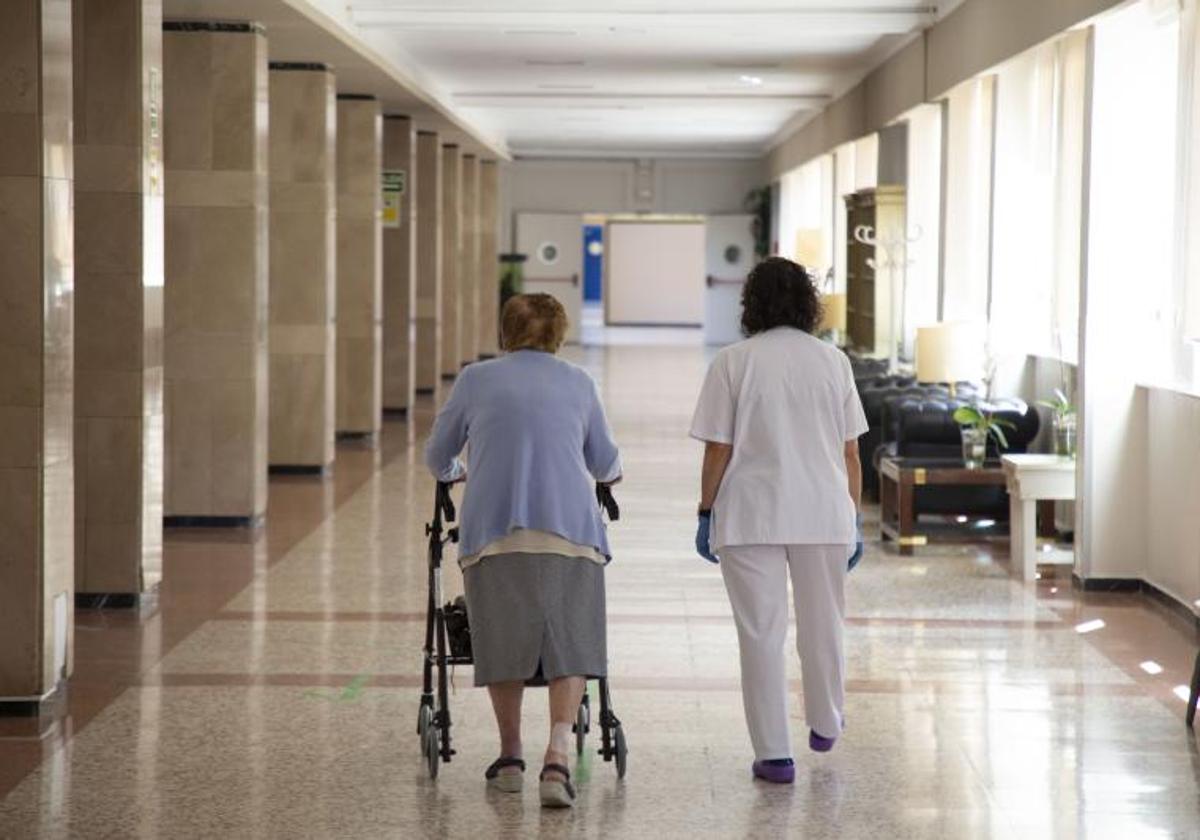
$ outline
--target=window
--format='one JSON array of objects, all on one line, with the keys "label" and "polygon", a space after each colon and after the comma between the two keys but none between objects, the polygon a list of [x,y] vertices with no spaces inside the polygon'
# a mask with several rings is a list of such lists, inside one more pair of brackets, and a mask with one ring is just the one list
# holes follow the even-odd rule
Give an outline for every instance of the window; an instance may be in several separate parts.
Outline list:
[{"label": "window", "polygon": [[1040,355],[1077,363],[1084,122],[1087,33],[1080,31],[1032,49],[1004,65],[996,75],[992,255],[989,342],[994,357]]},{"label": "window", "polygon": [[908,125],[906,205],[908,235],[907,258],[908,264],[905,277],[902,356],[913,359],[915,336],[918,327],[934,324],[938,319],[942,145],[942,106],[926,104],[917,107],[901,118]]},{"label": "window", "polygon": [[[1179,22],[1171,7],[1140,2],[1100,19],[1095,26],[1087,285],[1087,364],[1117,377],[1122,373],[1144,383],[1179,385],[1176,356],[1181,344],[1181,302],[1178,296],[1176,223],[1178,136]],[[1127,349],[1118,354],[1114,345]]]},{"label": "window", "polygon": [[821,278],[833,267],[833,156],[823,155],[785,174],[781,180],[780,254],[803,264]]},{"label": "window", "polygon": [[982,325],[987,321],[989,268],[994,76],[985,76],[968,81],[951,91],[947,99],[946,184],[944,214],[942,320],[967,321]]}]

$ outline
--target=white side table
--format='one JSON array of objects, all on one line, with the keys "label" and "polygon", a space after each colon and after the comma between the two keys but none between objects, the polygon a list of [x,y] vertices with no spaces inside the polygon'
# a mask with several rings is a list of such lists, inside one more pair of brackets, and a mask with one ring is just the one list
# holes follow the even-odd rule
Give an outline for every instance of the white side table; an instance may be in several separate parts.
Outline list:
[{"label": "white side table", "polygon": [[1029,454],[1012,454],[1001,457],[1010,500],[1010,539],[1012,572],[1020,571],[1025,582],[1036,579],[1037,552],[1036,539],[1036,502],[1040,500],[1074,500],[1076,485],[1076,464],[1074,459],[1053,455]]}]

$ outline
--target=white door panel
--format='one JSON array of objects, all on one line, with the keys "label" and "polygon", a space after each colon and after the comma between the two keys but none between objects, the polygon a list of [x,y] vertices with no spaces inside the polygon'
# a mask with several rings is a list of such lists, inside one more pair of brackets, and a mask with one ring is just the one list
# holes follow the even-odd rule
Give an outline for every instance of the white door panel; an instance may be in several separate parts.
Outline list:
[{"label": "white door panel", "polygon": [[569,322],[567,342],[578,343],[583,299],[583,219],[579,214],[518,213],[516,223],[516,251],[529,257],[524,264],[524,293],[548,293],[560,301],[566,311]]},{"label": "white door panel", "polygon": [[705,341],[709,344],[721,345],[738,341],[741,337],[740,324],[741,294],[745,279],[754,264],[753,215],[709,215],[706,224],[706,247],[707,287],[705,299]]}]

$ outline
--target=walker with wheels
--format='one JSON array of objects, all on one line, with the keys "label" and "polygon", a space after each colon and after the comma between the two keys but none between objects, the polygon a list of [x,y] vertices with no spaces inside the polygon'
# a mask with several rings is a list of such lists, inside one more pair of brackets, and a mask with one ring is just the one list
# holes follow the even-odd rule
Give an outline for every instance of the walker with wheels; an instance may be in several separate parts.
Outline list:
[{"label": "walker with wheels", "polygon": [[[473,664],[470,640],[469,618],[463,598],[442,605],[442,561],[446,543],[458,543],[458,528],[445,526],[455,521],[456,515],[450,484],[439,482],[436,487],[434,516],[426,526],[428,541],[428,590],[426,632],[423,650],[423,686],[418,714],[417,731],[430,778],[437,779],[441,763],[449,763],[456,752],[452,746],[449,700],[449,667]],[[627,745],[621,722],[613,711],[608,679],[601,676],[596,679],[599,697],[599,722],[601,743],[598,753],[605,762],[615,762],[618,778],[624,779],[627,766]],[[585,691],[573,727],[578,755],[586,750],[586,737],[591,730],[592,716],[589,695]],[[608,484],[596,484],[596,500],[611,521],[619,520],[619,509]]]}]

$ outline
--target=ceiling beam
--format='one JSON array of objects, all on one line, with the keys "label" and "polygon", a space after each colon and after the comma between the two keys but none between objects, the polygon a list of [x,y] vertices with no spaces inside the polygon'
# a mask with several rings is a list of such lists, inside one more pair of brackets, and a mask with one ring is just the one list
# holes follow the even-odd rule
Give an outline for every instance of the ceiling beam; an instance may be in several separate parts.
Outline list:
[{"label": "ceiling beam", "polygon": [[408,30],[498,30],[515,35],[569,37],[579,31],[610,31],[615,35],[634,34],[647,30],[745,30],[749,28],[775,31],[793,29],[832,35],[856,34],[875,35],[906,33],[932,23],[937,13],[937,5],[879,4],[830,5],[781,11],[730,8],[724,11],[694,10],[623,10],[600,9],[559,11],[543,10],[497,10],[493,7],[441,9],[433,8],[398,7],[384,0],[353,0],[351,7],[355,22],[361,25]]}]

